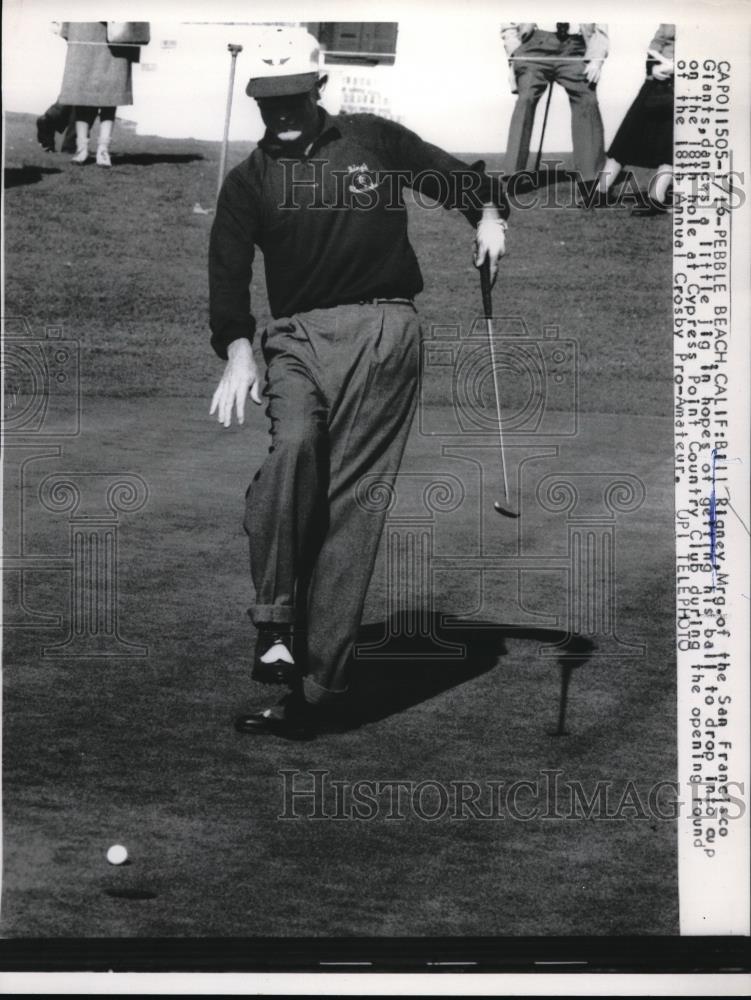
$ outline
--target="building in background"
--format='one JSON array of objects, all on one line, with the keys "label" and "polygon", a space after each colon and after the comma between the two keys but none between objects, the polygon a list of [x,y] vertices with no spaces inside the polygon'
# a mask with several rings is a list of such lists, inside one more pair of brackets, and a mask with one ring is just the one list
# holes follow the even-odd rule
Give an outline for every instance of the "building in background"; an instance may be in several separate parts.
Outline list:
[{"label": "building in background", "polygon": [[389,119],[401,120],[395,110],[394,67],[396,59],[398,28],[397,22],[308,22],[304,25],[320,42],[322,51],[321,64],[329,78],[326,100],[327,107],[342,113],[370,112]]},{"label": "building in background", "polygon": [[[262,22],[210,23],[181,22],[169,24],[152,23],[151,42],[143,51],[137,73],[137,104],[133,116],[138,134],[156,134],[168,137],[220,138],[223,123],[230,64],[228,43],[244,46],[237,59],[230,138],[234,140],[258,140],[263,130],[255,104],[245,94],[248,72],[248,51]],[[330,77],[321,103],[332,113],[350,113],[366,111],[397,120],[394,78],[398,24],[389,22],[273,22],[303,26],[316,36],[321,44],[321,69]],[[201,82],[201,101],[186,100],[186,96],[195,92],[197,74]],[[130,117],[128,110],[123,110],[123,117]]]},{"label": "building in background", "polygon": [[[329,112],[369,110],[400,121],[428,141],[465,156],[502,152],[515,100],[508,83],[508,65],[499,30],[501,16],[493,11],[483,16],[459,7],[449,15],[407,6],[398,26],[392,22],[297,22],[314,29],[325,49],[323,67],[332,79],[322,101]],[[264,128],[254,102],[244,94],[249,72],[248,50],[258,26],[248,22],[181,22],[151,21],[151,39],[133,73],[134,106],[119,109],[119,118],[131,122],[139,134],[221,142],[230,68],[229,43],[245,46],[237,61],[230,139],[250,145],[261,137]],[[66,42],[51,32],[48,5],[12,0],[3,7],[5,37],[13,40],[3,53],[3,96],[5,112],[22,112],[36,116],[58,96],[65,62]],[[613,135],[643,81],[645,47],[654,33],[654,26],[637,21],[612,26],[611,51],[597,89],[607,140]],[[545,139],[545,150],[566,152],[570,147],[570,116],[566,93],[555,87]],[[531,145],[536,149],[540,112]],[[167,9],[156,4],[155,15]]]}]

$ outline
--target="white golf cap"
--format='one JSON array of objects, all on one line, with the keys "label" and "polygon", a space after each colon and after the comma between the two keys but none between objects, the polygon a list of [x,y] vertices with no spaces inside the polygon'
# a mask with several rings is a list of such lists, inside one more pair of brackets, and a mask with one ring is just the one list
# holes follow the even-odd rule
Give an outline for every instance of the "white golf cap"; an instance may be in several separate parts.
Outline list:
[{"label": "white golf cap", "polygon": [[252,64],[250,79],[245,92],[255,98],[282,96],[302,93],[311,89],[319,75],[319,44],[314,36],[301,27],[274,26],[263,29],[250,49]]}]

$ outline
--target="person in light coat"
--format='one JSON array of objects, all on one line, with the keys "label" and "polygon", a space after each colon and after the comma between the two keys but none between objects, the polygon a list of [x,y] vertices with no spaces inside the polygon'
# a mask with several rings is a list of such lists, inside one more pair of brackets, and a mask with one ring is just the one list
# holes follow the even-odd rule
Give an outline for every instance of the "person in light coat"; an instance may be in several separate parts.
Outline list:
[{"label": "person in light coat", "polygon": [[98,115],[100,122],[96,152],[96,165],[107,168],[111,166],[109,150],[117,107],[132,105],[132,64],[140,58],[138,45],[110,45],[107,39],[107,22],[65,22],[60,34],[69,42],[61,92],[58,103],[75,106],[76,150],[71,162],[84,165],[89,160],[89,132]]}]

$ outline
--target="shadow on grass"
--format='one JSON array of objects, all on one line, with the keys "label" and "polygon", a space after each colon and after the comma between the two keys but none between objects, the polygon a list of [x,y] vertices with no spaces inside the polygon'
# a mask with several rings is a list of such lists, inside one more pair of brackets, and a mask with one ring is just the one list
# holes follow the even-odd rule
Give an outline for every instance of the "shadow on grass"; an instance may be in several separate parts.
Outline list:
[{"label": "shadow on grass", "polygon": [[508,175],[504,179],[509,197],[556,185],[565,181],[575,182],[579,177],[578,173],[562,168],[557,164],[543,165],[543,168],[521,170]]},{"label": "shadow on grass", "polygon": [[14,187],[38,183],[42,180],[45,175],[61,173],[60,168],[49,168],[30,165],[26,165],[16,168],[5,168],[4,172],[3,185],[6,190]]},{"label": "shadow on grass", "polygon": [[[570,185],[572,192],[578,190],[585,207],[647,207],[649,203],[648,191],[640,186],[635,175],[630,171],[621,171],[609,191],[605,195],[596,191],[592,181],[583,182],[578,172],[564,168],[559,164],[554,162],[550,164],[543,164],[541,168],[521,170],[503,177],[507,193],[511,199],[519,195],[536,191],[540,191],[566,183]],[[569,202],[562,202],[560,207],[565,207]]]},{"label": "shadow on grass", "polygon": [[151,166],[161,164],[184,164],[204,160],[204,156],[200,154],[140,153],[123,153],[112,155],[113,165],[128,165]]},{"label": "shadow on grass", "polygon": [[[565,714],[568,688],[573,671],[589,659],[594,648],[593,641],[556,629],[512,626],[487,622],[456,619],[444,614],[422,615],[417,612],[395,617],[389,621],[365,626],[360,630],[352,672],[351,695],[357,725],[378,720],[407,709],[493,669],[499,658],[507,654],[506,639],[527,641],[556,649],[546,662],[561,667],[561,694],[556,735],[565,735]],[[419,615],[419,631],[415,626]]]}]

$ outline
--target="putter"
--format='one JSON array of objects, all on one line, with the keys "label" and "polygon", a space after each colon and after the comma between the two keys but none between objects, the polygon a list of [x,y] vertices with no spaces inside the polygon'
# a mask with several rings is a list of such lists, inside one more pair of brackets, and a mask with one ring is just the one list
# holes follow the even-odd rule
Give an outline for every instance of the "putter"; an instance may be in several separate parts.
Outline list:
[{"label": "putter", "polygon": [[228,147],[230,121],[236,64],[237,55],[242,51],[243,46],[229,43],[228,50],[231,54],[231,65],[227,98],[225,117],[223,141],[221,150],[217,190],[217,199],[221,189],[226,170],[227,153]]},{"label": "putter", "polygon": [[494,508],[502,515],[512,518],[518,518],[520,515],[509,507],[508,489],[502,426],[501,404],[495,355],[492,319],[492,302],[489,261],[487,255],[480,267],[481,287],[484,316],[489,343],[492,368],[499,436],[502,477],[504,494],[504,504],[494,500]]}]

